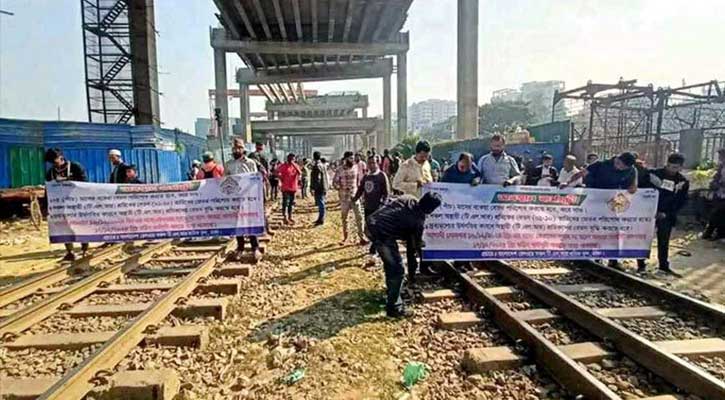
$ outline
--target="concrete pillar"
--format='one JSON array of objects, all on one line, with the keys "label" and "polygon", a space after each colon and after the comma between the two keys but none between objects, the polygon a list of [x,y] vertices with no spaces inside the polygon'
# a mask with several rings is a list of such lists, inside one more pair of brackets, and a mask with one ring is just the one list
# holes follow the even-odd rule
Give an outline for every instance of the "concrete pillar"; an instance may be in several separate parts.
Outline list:
[{"label": "concrete pillar", "polygon": [[367,118],[368,116],[368,107],[363,107],[362,110],[362,116],[363,118]]},{"label": "concrete pillar", "polygon": [[458,26],[457,33],[458,37],[457,50],[457,122],[456,139],[470,139],[478,136],[478,101],[477,97],[478,83],[478,35],[478,0],[458,0]]},{"label": "concrete pillar", "polygon": [[218,132],[223,143],[228,143],[230,129],[229,118],[229,112],[227,90],[227,78],[226,55],[225,50],[214,49],[214,63],[215,85],[215,108],[219,108],[221,110],[222,122],[222,132]]},{"label": "concrete pillar", "polygon": [[240,83],[239,87],[240,97],[240,122],[242,126],[242,135],[244,138],[245,142],[249,143],[252,142],[251,119],[250,112],[249,89],[249,84]]},{"label": "concrete pillar", "polygon": [[155,29],[154,0],[132,0],[127,2],[130,33],[129,39],[132,57],[132,76],[134,107],[134,117],[136,125],[160,125],[160,112],[158,82],[158,76]]},{"label": "concrete pillar", "polygon": [[384,123],[382,136],[379,138],[378,143],[377,150],[381,151],[386,148],[390,148],[392,143],[391,130],[391,77],[389,73],[383,76],[383,123]]},{"label": "concrete pillar", "polygon": [[407,53],[404,52],[397,55],[397,117],[398,129],[396,143],[402,141],[407,135]]},{"label": "concrete pillar", "polygon": [[275,115],[274,111],[267,111],[267,119],[270,120],[270,121],[275,119]]}]

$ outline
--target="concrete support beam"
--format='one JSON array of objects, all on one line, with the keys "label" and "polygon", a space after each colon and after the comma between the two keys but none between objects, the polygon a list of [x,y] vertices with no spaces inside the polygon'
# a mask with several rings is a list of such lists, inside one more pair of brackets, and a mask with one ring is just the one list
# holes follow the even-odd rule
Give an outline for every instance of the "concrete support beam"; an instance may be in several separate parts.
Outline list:
[{"label": "concrete support beam", "polygon": [[383,78],[383,133],[382,137],[378,144],[378,150],[382,151],[383,149],[390,148],[392,143],[391,122],[391,74],[386,74]]},{"label": "concrete support beam", "polygon": [[128,13],[130,32],[129,38],[132,57],[132,71],[135,124],[160,126],[160,113],[156,48],[156,37],[154,7],[154,0],[133,0],[128,2]]},{"label": "concrete support beam", "polygon": [[385,58],[372,62],[345,64],[331,64],[326,67],[310,70],[308,65],[288,68],[273,69],[254,72],[245,68],[237,70],[237,82],[251,84],[266,84],[295,81],[296,82],[308,82],[353,79],[379,78],[392,73],[393,66],[391,58]]},{"label": "concrete support beam", "polygon": [[215,85],[215,108],[219,108],[221,110],[222,122],[222,132],[218,132],[222,141],[227,142],[229,137],[230,128],[229,119],[229,111],[227,91],[227,77],[226,54],[223,50],[214,50],[214,63]]},{"label": "concrete support beam", "polygon": [[246,143],[252,142],[251,117],[250,112],[249,89],[249,85],[247,84],[239,83],[240,103],[240,122],[242,126],[242,135]]},{"label": "concrete support beam", "polygon": [[312,56],[349,56],[353,55],[376,56],[383,56],[407,51],[409,47],[408,42],[376,43],[354,43],[332,42],[319,42],[315,43],[309,42],[281,41],[236,40],[222,37],[217,37],[212,40],[212,48],[230,52],[288,55],[293,54]]},{"label": "concrete support beam", "polygon": [[293,135],[301,131],[348,131],[353,134],[363,131],[371,131],[376,128],[379,119],[375,118],[326,118],[322,119],[290,119],[270,121],[252,121],[252,128],[254,132],[265,132],[282,134],[287,135]]},{"label": "concrete support beam", "polygon": [[407,137],[407,53],[403,52],[397,55],[397,124],[398,122],[397,142],[401,142],[406,135]]},{"label": "concrete support beam", "polygon": [[478,16],[478,0],[458,0],[458,26],[457,33],[458,37],[457,46],[457,122],[456,139],[470,139],[478,136]]}]

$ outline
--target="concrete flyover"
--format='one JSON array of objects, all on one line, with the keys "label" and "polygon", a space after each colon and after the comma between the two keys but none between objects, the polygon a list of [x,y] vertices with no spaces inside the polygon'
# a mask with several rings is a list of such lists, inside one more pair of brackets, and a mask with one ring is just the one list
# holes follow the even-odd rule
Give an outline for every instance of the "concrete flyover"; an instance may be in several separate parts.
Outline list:
[{"label": "concrete flyover", "polygon": [[251,122],[253,131],[267,134],[289,136],[309,136],[330,135],[334,134],[341,135],[364,134],[375,132],[383,121],[378,118],[317,118],[313,119],[302,118],[298,119],[287,119],[267,121],[261,120]]},{"label": "concrete flyover", "polygon": [[[227,90],[226,53],[236,53],[247,66],[237,71],[236,76],[240,92],[241,118],[246,127],[247,139],[251,139],[252,124],[250,120],[247,92],[250,85],[265,85],[287,98],[285,86],[291,83],[350,79],[383,78],[383,121],[382,134],[377,135],[377,148],[388,148],[407,133],[407,68],[406,57],[409,46],[409,34],[400,31],[405,22],[412,0],[214,0],[219,12],[217,16],[223,28],[212,29],[210,43],[214,50],[216,93]],[[391,132],[391,75],[393,71],[393,58],[396,58],[398,131],[394,138]],[[228,118],[228,96],[217,96],[215,107],[221,109],[221,114]],[[299,99],[289,98],[286,102],[297,102]]]}]

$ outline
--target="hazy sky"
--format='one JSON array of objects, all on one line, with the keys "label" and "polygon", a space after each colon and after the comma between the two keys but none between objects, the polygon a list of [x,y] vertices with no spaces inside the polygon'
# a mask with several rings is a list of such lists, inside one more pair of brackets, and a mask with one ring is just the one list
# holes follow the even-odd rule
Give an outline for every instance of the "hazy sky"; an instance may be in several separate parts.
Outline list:
[{"label": "hazy sky", "polygon": [[[725,26],[718,18],[723,0],[481,0],[479,12],[479,103],[487,102],[493,90],[508,87],[518,87],[522,81],[564,79],[568,88],[585,84],[587,80],[614,82],[621,76],[657,85],[679,85],[684,78],[689,84],[724,77],[725,54],[720,43],[725,36]],[[10,118],[56,119],[57,107],[61,108],[61,119],[83,121],[87,119],[85,94],[80,5],[78,0],[0,0],[0,9],[14,12],[15,16],[0,15],[0,116]],[[156,0],[157,45],[160,71],[161,115],[165,127],[176,127],[192,132],[194,119],[210,115],[206,90],[213,87],[212,51],[209,45],[209,27],[216,24],[213,2],[209,0]],[[410,31],[411,45],[408,61],[408,98],[410,103],[430,98],[456,99],[456,0],[414,0],[405,29]],[[371,96],[371,115],[380,114],[382,106],[382,80],[361,80],[306,85],[324,92],[335,90],[358,90]],[[233,70],[242,65],[238,57],[229,55],[229,86],[234,85]],[[254,99],[252,105],[253,111],[263,111],[262,99]],[[238,104],[234,102],[230,113],[238,115]]]}]

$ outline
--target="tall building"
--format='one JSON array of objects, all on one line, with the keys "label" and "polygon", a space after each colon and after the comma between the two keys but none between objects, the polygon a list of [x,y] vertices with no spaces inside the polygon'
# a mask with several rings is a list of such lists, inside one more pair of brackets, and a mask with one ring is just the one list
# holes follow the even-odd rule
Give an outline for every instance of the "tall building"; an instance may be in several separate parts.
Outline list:
[{"label": "tall building", "polygon": [[414,132],[424,128],[430,127],[435,123],[444,121],[452,116],[456,115],[457,111],[456,102],[450,100],[431,99],[412,104],[408,109],[408,129]]},{"label": "tall building", "polygon": [[[515,89],[507,88],[494,91],[491,100],[492,103],[522,101],[528,103],[528,108],[533,116],[532,124],[538,124],[551,122],[551,113],[554,94],[557,90],[562,91],[566,88],[564,81],[551,80],[549,81],[535,81],[523,83],[519,89]],[[562,120],[567,118],[567,110],[563,102],[560,102],[554,110],[554,120]]]}]

